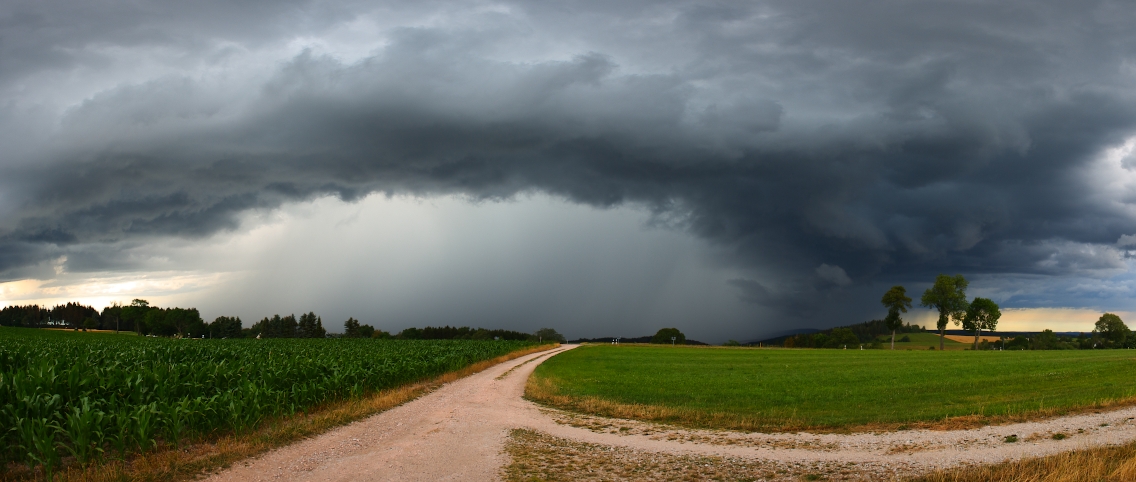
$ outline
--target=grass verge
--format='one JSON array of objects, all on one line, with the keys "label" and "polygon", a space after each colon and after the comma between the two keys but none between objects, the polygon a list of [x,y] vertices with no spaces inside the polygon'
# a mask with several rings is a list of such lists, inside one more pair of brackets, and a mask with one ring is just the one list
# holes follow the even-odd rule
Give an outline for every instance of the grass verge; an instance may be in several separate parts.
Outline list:
[{"label": "grass verge", "polygon": [[[421,396],[445,384],[476,373],[503,362],[533,353],[559,347],[555,344],[531,347],[477,363],[432,379],[406,385],[360,398],[332,403],[303,414],[264,423],[256,430],[240,435],[232,434],[183,444],[180,448],[168,446],[123,461],[112,461],[86,468],[70,467],[58,474],[57,480],[92,482],[117,481],[160,481],[167,482],[193,479],[203,473],[228,467],[234,463],[269,451],[395,407]],[[17,468],[4,474],[4,480],[17,480],[35,477],[36,473]]]},{"label": "grass verge", "polygon": [[1124,350],[1061,352],[966,352],[863,350],[770,350],[632,346],[614,347],[605,345],[583,347],[553,356],[537,368],[526,387],[527,398],[554,407],[601,416],[644,420],[693,427],[769,432],[795,431],[838,432],[894,430],[908,428],[951,430],[1040,419],[1089,411],[1136,405],[1136,383],[1128,375],[1136,365],[1136,353]]},{"label": "grass verge", "polygon": [[1050,456],[981,466],[960,468],[937,472],[912,479],[912,482],[1023,482],[1028,481],[1051,482],[1128,482],[1136,480],[1136,443],[1130,443],[1126,445],[1077,450]]}]

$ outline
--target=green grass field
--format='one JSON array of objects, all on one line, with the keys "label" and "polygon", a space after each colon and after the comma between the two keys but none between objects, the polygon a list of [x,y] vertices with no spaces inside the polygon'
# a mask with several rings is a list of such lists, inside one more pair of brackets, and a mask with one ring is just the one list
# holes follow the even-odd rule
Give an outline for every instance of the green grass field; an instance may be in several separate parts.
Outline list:
[{"label": "green grass field", "polygon": [[[939,335],[936,333],[896,333],[895,350],[928,350],[931,346],[938,350],[939,346]],[[944,339],[944,349],[949,350],[964,350],[972,345],[957,342],[949,339]],[[885,349],[889,349],[891,337],[889,335],[879,337]],[[905,336],[910,338],[910,342],[900,342],[899,340]]]},{"label": "green grass field", "polygon": [[943,424],[964,416],[969,425],[1064,413],[1069,410],[1122,403],[1136,396],[1136,350],[1067,351],[926,351],[712,348],[588,345],[556,355],[537,367],[528,389],[529,398],[562,407],[606,415],[625,416],[699,426],[761,430],[836,429],[879,426]]}]

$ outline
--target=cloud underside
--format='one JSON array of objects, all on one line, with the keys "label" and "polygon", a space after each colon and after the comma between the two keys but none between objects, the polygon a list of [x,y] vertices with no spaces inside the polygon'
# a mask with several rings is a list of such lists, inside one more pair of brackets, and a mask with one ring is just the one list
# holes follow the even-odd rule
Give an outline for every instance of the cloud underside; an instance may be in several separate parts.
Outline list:
[{"label": "cloud underside", "polygon": [[[73,39],[23,24],[30,41],[0,50],[0,61],[19,67],[0,76],[9,102],[0,102],[0,127],[40,121],[44,131],[18,139],[0,163],[0,278],[35,277],[46,261],[66,256],[70,271],[128,269],[127,247],[171,237],[195,239],[241,228],[241,214],[331,194],[350,202],[375,192],[501,199],[536,190],[595,207],[633,203],[650,208],[657,219],[731,250],[733,264],[762,275],[733,282],[745,300],[772,307],[800,308],[802,298],[867,282],[878,284],[928,279],[938,272],[1070,277],[1121,272],[1135,232],[1130,137],[1136,135],[1132,11],[1032,3],[810,5],[796,2],[724,9],[692,4],[580,6],[553,13],[528,4],[434,25],[411,21],[384,29],[383,42],[350,61],[314,47],[245,73],[240,61],[289,33],[276,28],[215,25],[203,31],[192,18],[177,20],[170,36],[125,36],[151,19],[76,33]],[[50,73],[93,68],[83,46],[182,49],[191,60],[143,78],[125,78],[49,115],[16,94],[19,83]],[[541,33],[559,41],[545,51],[517,53],[509,48]],[[305,28],[319,29],[351,20],[351,7],[345,5]],[[218,47],[217,38],[244,46],[237,54]],[[67,22],[47,5],[37,18]],[[176,35],[194,31],[193,42]]]}]

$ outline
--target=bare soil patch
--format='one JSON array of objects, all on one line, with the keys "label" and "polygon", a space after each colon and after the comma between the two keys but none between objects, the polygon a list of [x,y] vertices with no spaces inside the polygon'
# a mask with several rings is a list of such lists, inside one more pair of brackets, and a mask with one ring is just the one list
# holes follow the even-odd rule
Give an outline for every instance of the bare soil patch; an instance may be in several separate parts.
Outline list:
[{"label": "bare soil patch", "polygon": [[[974,335],[944,335],[944,338],[961,343],[974,344]],[[981,341],[994,342],[999,341],[1004,337],[998,336],[983,335],[978,339]]]}]

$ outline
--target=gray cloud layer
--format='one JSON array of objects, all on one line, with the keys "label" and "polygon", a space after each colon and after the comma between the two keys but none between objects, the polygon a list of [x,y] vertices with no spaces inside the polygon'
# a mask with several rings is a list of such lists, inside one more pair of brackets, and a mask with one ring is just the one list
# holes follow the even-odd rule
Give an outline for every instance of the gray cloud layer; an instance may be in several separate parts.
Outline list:
[{"label": "gray cloud layer", "polygon": [[[660,219],[734,251],[736,264],[757,274],[733,283],[745,300],[776,310],[824,312],[805,299],[875,299],[878,285],[926,280],[939,272],[1062,278],[1122,272],[1127,264],[1116,240],[1136,232],[1131,161],[1110,165],[1101,156],[1136,133],[1136,9],[1125,3],[792,2],[744,4],[597,2],[354,4],[347,2],[192,3],[7,3],[0,11],[0,138],[8,147],[0,165],[0,279],[36,276],[45,261],[66,254],[72,271],[128,268],[122,247],[172,236],[194,238],[237,228],[240,213],[332,193],[348,201],[376,191],[500,198],[535,189],[599,207],[638,202],[653,209]],[[366,32],[346,41],[344,30]]]}]

